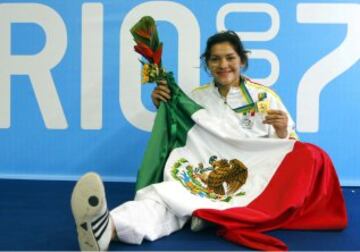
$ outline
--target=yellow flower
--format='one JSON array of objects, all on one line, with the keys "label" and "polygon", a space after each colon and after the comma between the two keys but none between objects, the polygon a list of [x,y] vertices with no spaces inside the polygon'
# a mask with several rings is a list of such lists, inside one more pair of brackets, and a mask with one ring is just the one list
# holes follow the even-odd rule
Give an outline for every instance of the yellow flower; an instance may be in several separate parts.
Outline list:
[{"label": "yellow flower", "polygon": [[150,72],[149,66],[148,64],[144,64],[142,68],[142,81],[141,79],[142,84],[147,83],[149,82],[150,78],[149,76]]}]

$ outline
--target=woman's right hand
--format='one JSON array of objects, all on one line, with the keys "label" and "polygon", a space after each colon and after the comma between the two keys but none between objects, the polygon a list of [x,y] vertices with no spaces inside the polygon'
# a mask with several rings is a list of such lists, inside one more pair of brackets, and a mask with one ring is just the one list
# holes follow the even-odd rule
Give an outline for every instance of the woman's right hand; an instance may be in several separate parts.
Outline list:
[{"label": "woman's right hand", "polygon": [[167,86],[167,82],[166,80],[162,80],[157,83],[158,84],[156,88],[153,91],[151,95],[151,98],[154,105],[158,108],[160,104],[160,100],[161,101],[167,102],[171,97],[171,93],[169,87]]}]

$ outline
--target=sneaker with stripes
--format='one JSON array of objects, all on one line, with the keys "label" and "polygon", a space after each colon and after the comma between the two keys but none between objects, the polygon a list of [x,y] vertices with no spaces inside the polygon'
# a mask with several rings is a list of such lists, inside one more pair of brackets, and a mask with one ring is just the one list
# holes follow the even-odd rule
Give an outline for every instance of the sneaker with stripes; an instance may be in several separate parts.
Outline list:
[{"label": "sneaker with stripes", "polygon": [[79,179],[74,188],[71,199],[71,205],[73,216],[74,216],[77,230],[79,243],[81,251],[105,251],[107,250],[111,240],[113,230],[112,226],[112,222],[107,206],[104,187],[100,177],[97,173],[89,172]]}]

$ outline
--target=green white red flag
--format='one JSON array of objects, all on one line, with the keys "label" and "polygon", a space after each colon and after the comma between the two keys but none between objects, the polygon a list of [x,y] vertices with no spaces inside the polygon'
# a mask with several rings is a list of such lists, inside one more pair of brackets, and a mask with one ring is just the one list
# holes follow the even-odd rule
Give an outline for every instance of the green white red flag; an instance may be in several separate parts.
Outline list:
[{"label": "green white red flag", "polygon": [[[151,198],[164,203],[178,216],[194,216],[215,223],[219,226],[218,234],[229,240],[255,249],[266,250],[287,250],[286,244],[278,239],[263,233],[275,229],[343,229],[347,223],[346,210],[339,182],[334,168],[330,159],[324,151],[313,145],[285,139],[263,139],[246,137],[234,119],[235,114],[223,111],[218,114],[208,111],[197,104],[184,94],[169,74],[168,83],[172,93],[172,99],[167,103],[162,103],[158,111],[152,133],[138,177],[136,199]],[[230,179],[226,175],[222,182],[224,194],[216,194],[205,177],[215,169],[211,164],[211,158],[231,160],[238,159],[246,166],[248,175],[244,184],[234,192],[229,193]]]}]

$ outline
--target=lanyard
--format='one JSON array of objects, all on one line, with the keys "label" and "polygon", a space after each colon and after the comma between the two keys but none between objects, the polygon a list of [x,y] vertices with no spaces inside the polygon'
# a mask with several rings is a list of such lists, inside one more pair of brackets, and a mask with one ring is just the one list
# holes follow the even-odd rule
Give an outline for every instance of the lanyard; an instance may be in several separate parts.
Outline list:
[{"label": "lanyard", "polygon": [[233,111],[237,113],[243,113],[245,116],[248,112],[252,111],[255,111],[256,109],[256,102],[255,104],[245,84],[245,78],[240,77],[240,88],[241,92],[247,103],[247,104],[237,108],[234,108]]}]

